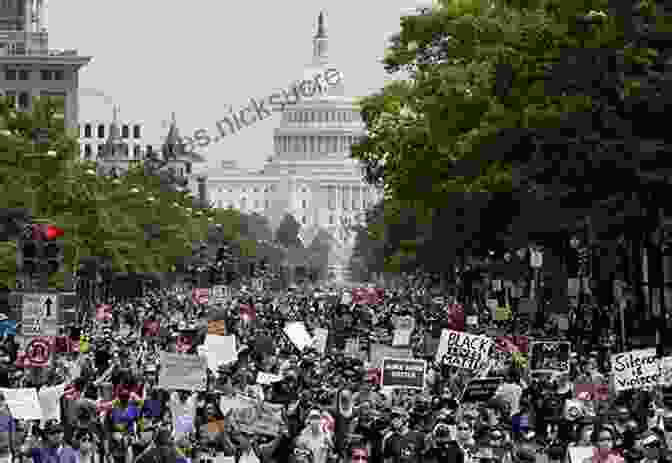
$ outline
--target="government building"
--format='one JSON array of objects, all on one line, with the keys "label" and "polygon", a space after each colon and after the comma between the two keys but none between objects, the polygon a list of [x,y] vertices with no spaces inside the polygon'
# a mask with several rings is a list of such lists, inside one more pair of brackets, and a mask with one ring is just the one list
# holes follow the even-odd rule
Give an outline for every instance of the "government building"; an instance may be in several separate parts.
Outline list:
[{"label": "government building", "polygon": [[33,97],[47,97],[57,99],[64,103],[64,119],[66,128],[77,130],[79,105],[78,100],[79,70],[90,62],[91,58],[78,55],[77,50],[54,50],[48,48],[47,0],[3,0],[0,4],[0,65],[3,69],[0,73],[0,94],[11,99],[19,110],[31,111]]},{"label": "government building", "polygon": [[[283,111],[280,126],[274,130],[274,152],[261,170],[251,171],[238,168],[234,160],[222,162],[221,168],[208,171],[206,180],[208,200],[216,207],[238,209],[245,213],[257,213],[266,217],[273,229],[277,228],[285,214],[292,214],[302,226],[301,236],[305,246],[309,246],[319,230],[325,230],[333,237],[332,250],[330,257],[330,271],[337,280],[347,279],[347,268],[354,244],[353,225],[363,222],[366,210],[378,200],[380,194],[363,180],[363,171],[359,162],[350,157],[350,147],[365,135],[365,125],[353,99],[345,96],[342,72],[340,81],[334,85],[325,85],[317,89],[312,97],[307,96]],[[297,85],[305,80],[312,81],[316,75],[325,75],[326,71],[339,68],[330,64],[328,58],[328,42],[323,15],[319,15],[312,62],[304,69],[303,80],[297,81]]]}]

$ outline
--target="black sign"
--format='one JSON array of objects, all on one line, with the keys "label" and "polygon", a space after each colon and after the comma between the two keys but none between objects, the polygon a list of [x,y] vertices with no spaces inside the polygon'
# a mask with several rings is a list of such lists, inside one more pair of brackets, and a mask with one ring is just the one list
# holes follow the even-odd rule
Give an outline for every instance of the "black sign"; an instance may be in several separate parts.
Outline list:
[{"label": "black sign", "polygon": [[568,373],[570,368],[569,365],[571,347],[569,342],[561,341],[551,341],[547,342],[535,342],[530,345],[530,372],[555,373]]},{"label": "black sign", "polygon": [[426,369],[426,363],[424,360],[408,359],[398,359],[384,358],[382,365],[382,387],[393,387],[417,389],[424,389]]},{"label": "black sign", "polygon": [[497,389],[504,381],[504,377],[493,377],[495,378],[476,379],[472,380],[467,384],[462,397],[461,402],[465,403],[486,402],[494,396]]}]

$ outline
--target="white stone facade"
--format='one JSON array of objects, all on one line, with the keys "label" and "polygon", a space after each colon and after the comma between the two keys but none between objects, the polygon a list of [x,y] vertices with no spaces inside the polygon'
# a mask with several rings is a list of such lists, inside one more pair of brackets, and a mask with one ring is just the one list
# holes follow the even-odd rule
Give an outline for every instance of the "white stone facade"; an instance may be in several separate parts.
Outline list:
[{"label": "white stone facade", "polygon": [[[312,97],[305,96],[299,103],[285,108],[279,127],[274,130],[274,153],[261,171],[247,171],[237,168],[235,161],[222,162],[222,168],[207,172],[208,200],[216,207],[237,209],[247,213],[255,212],[268,218],[273,228],[277,227],[286,213],[291,213],[302,226],[301,234],[307,246],[321,229],[328,231],[335,240],[332,268],[333,273],[342,277],[354,243],[351,226],[363,222],[366,210],[379,199],[379,193],[363,181],[363,172],[358,162],[350,158],[350,146],[365,135],[365,126],[352,98],[344,97],[343,73],[337,85],[322,89]],[[327,41],[321,17],[315,40],[313,62],[305,69],[305,80],[312,80],[314,76],[337,67],[329,65],[326,55]]]}]

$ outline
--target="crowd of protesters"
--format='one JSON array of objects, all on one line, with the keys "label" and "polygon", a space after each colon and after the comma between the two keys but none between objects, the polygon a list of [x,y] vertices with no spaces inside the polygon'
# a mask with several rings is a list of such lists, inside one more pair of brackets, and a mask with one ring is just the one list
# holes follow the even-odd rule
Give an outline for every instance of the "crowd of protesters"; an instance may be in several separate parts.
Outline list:
[{"label": "crowd of protesters", "polygon": [[[668,400],[666,378],[615,392],[611,361],[614,346],[594,345],[591,350],[572,344],[565,363],[536,369],[529,346],[535,341],[566,342],[566,332],[551,321],[534,330],[515,309],[500,318],[483,301],[465,310],[454,297],[432,294],[410,283],[402,287],[358,291],[333,287],[294,288],[280,293],[248,288],[237,289],[216,304],[193,297],[191,291],[174,287],[153,291],[137,299],[109,302],[87,320],[60,336],[43,340],[50,347],[47,355],[16,334],[6,316],[0,323],[4,332],[0,354],[0,461],[48,463],[158,462],[315,463],[339,462],[404,463],[433,462],[475,463],[557,461],[579,463],[662,462],[672,444],[672,400]],[[208,369],[204,386],[176,390],[161,384],[162,352],[204,357],[202,347],[215,325],[220,335],[235,336],[235,358]],[[426,365],[420,388],[383,387],[381,366],[372,353],[381,346],[403,350]],[[448,329],[494,340],[486,361],[470,369],[445,360],[440,342]],[[278,411],[279,421],[271,432],[255,432],[243,416],[240,399]],[[325,342],[302,345],[286,334],[287,323],[300,323],[315,340],[318,329],[328,332]],[[395,347],[400,318],[413,320],[408,340]],[[466,395],[468,385],[498,378],[493,389]],[[20,402],[35,390],[41,413]]]}]

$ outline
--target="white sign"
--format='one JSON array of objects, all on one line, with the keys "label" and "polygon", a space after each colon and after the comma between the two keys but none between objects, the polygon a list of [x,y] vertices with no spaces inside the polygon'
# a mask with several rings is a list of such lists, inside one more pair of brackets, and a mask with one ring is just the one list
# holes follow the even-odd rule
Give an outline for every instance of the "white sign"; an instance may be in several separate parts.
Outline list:
[{"label": "white sign", "polygon": [[443,360],[445,364],[459,368],[469,370],[476,370],[480,368],[482,364],[488,362],[489,354],[494,342],[492,338],[484,336],[474,335],[462,332],[444,329],[441,336],[435,359],[437,363]]},{"label": "white sign", "polygon": [[3,395],[11,413],[14,418],[26,420],[43,420],[43,414],[38,397],[37,392],[35,388],[26,388],[10,389],[0,388],[0,392]]},{"label": "white sign", "polygon": [[215,285],[210,290],[210,300],[214,304],[222,304],[226,303],[227,298],[231,297],[231,289],[224,285]]},{"label": "white sign", "polygon": [[302,351],[307,347],[311,346],[313,342],[313,339],[307,331],[304,322],[292,322],[286,324],[283,330],[297,348]]},{"label": "white sign", "polygon": [[618,392],[633,389],[640,389],[649,386],[655,386],[659,383],[660,377],[660,362],[657,356],[656,348],[648,348],[612,355],[611,358],[612,371],[614,378],[615,391]]},{"label": "white sign", "polygon": [[27,293],[23,295],[23,307],[22,305],[23,321],[22,326],[24,336],[58,336],[58,295],[51,294]]},{"label": "white sign", "polygon": [[209,334],[206,337],[204,344],[205,348],[205,354],[208,360],[208,367],[215,372],[220,364],[228,364],[236,361],[238,357],[236,348],[237,344],[235,335],[227,336],[220,336]]}]

